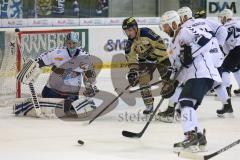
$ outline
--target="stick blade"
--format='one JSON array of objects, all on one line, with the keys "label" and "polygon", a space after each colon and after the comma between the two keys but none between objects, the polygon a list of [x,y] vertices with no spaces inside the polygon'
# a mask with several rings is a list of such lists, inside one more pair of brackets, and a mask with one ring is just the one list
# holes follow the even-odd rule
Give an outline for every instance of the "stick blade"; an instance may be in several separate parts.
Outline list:
[{"label": "stick blade", "polygon": [[184,151],[182,151],[178,153],[178,157],[190,159],[195,160],[204,160],[205,159],[203,155],[199,155],[195,153]]},{"label": "stick blade", "polygon": [[122,135],[126,137],[133,138],[139,138],[142,136],[137,133],[135,133],[127,131],[122,131]]}]

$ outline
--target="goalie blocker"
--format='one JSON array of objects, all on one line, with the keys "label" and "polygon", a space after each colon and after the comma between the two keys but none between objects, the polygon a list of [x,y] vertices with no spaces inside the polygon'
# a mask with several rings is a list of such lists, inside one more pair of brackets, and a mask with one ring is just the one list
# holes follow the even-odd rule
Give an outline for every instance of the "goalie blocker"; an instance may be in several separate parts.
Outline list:
[{"label": "goalie blocker", "polygon": [[22,68],[20,72],[18,74],[16,78],[22,83],[27,84],[33,83],[38,77],[39,76],[41,72],[39,66],[39,64],[35,61],[34,60],[29,58],[29,59],[26,60],[28,61],[24,63]]}]

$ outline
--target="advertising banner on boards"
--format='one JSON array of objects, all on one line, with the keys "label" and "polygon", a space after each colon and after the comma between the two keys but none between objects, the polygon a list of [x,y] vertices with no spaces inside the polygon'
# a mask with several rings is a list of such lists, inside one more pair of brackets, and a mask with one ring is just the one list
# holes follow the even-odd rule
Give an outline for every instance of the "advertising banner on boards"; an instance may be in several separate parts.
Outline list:
[{"label": "advertising banner on boards", "polygon": [[217,17],[222,10],[227,9],[231,9],[233,12],[235,16],[240,16],[240,1],[238,0],[208,0],[207,3],[207,16],[210,17]]}]

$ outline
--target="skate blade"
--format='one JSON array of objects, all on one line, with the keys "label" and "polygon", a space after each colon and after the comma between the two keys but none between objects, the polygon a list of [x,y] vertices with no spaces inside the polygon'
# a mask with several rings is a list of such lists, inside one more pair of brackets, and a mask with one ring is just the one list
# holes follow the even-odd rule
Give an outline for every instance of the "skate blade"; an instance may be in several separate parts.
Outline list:
[{"label": "skate blade", "polygon": [[198,145],[192,145],[194,146],[190,146],[187,148],[179,147],[175,147],[173,150],[174,153],[178,153],[183,151],[186,152],[195,153],[202,152]]},{"label": "skate blade", "polygon": [[234,118],[234,117],[233,113],[226,113],[224,114],[218,114],[216,115],[220,118]]},{"label": "skate blade", "polygon": [[199,145],[200,152],[207,152],[208,150],[206,145]]},{"label": "skate blade", "polygon": [[158,120],[166,123],[173,123],[174,119],[173,117],[159,117]]},{"label": "skate blade", "polygon": [[174,153],[178,153],[184,150],[184,148],[182,147],[174,147],[173,150]]},{"label": "skate blade", "polygon": [[143,113],[145,115],[151,115],[153,113],[153,109],[152,111],[144,110]]},{"label": "skate blade", "polygon": [[198,145],[194,145],[192,146],[191,146],[187,148],[184,149],[184,151],[194,153],[201,152],[201,151]]}]

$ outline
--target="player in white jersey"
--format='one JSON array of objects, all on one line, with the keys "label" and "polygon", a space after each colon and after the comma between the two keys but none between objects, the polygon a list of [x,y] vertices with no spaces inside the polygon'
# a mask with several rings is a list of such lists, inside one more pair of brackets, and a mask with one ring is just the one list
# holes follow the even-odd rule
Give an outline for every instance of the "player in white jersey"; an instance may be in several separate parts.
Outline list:
[{"label": "player in white jersey", "polygon": [[185,136],[185,140],[181,142],[174,144],[174,150],[178,151],[182,149],[190,150],[195,152],[203,150],[203,147],[206,146],[206,138],[204,134],[199,127],[196,110],[201,103],[204,96],[208,90],[210,90],[214,82],[221,82],[221,78],[218,71],[214,66],[214,64],[210,55],[210,51],[212,44],[212,35],[210,33],[191,26],[185,27],[180,27],[180,17],[176,11],[168,11],[163,14],[160,24],[165,32],[170,35],[173,39],[171,46],[171,52],[170,56],[173,67],[180,69],[182,65],[183,67],[177,79],[180,83],[184,83],[183,89],[180,94],[179,100],[181,112],[181,120],[183,131]]},{"label": "player in white jersey", "polygon": [[[82,78],[85,86],[85,91],[83,92],[84,96],[89,97],[93,97],[98,90],[95,85],[95,80],[96,76],[91,59],[90,55],[82,49],[79,45],[79,39],[78,34],[74,32],[67,33],[65,45],[66,46],[57,48],[41,54],[35,61],[32,61],[32,65],[30,67],[26,65],[22,69],[19,74],[26,79],[21,81],[22,83],[29,84],[29,82],[33,82],[36,78],[36,76],[31,74],[37,71],[35,69],[41,68],[47,66],[51,66],[52,73],[51,73],[49,78],[42,92],[42,98],[59,98],[64,99],[64,112],[69,115],[76,114],[76,109],[75,111],[71,103],[79,99],[79,93],[81,86]],[[24,70],[28,71],[32,66],[32,71],[24,74]]]},{"label": "player in white jersey", "polygon": [[[178,10],[181,19],[184,23],[181,27],[187,26],[191,26],[195,28],[200,28],[198,29],[204,30],[212,34],[213,36],[212,41],[213,39],[212,47],[210,51],[210,54],[214,63],[214,66],[219,70],[220,76],[221,74],[221,66],[223,62],[224,58],[224,55],[222,51],[222,48],[224,44],[227,37],[227,31],[225,27],[219,23],[209,20],[201,18],[196,19],[192,19],[192,12],[190,8],[186,7],[183,7]],[[226,87],[221,83],[215,83],[213,87],[217,95],[218,99],[222,101],[223,108],[227,108],[231,109],[231,111],[228,116],[232,117],[233,109],[232,110],[231,98],[227,91]],[[220,117],[225,117],[228,115],[223,115],[217,111],[217,115]]]},{"label": "player in white jersey", "polygon": [[[188,7],[183,7],[178,10],[178,13],[182,22],[183,22],[182,27],[191,26],[195,28],[199,28],[201,30],[207,31],[213,35],[212,42],[212,48],[210,51],[215,68],[219,68],[222,64],[224,57],[224,56],[220,48],[224,45],[225,40],[227,36],[227,30],[221,24],[208,20],[201,18],[197,19],[193,19],[192,12],[190,8]],[[231,107],[231,100],[227,93],[227,91],[225,87],[221,84],[217,83],[215,83],[214,88],[215,89],[219,99],[220,99],[223,105],[223,106],[228,105]],[[166,113],[164,112],[160,114],[157,114],[161,117],[168,117],[164,119],[169,119],[173,112],[174,113],[171,105],[169,105]],[[178,103],[177,102],[177,98],[173,99],[175,100],[174,104]],[[177,97],[177,92],[175,92],[175,96],[171,98]],[[172,111],[172,113],[169,112]]]},{"label": "player in white jersey", "polygon": [[[228,9],[224,9],[220,14],[219,17],[221,21],[221,22],[226,28],[228,32],[228,36],[227,37],[224,45],[223,46],[223,50],[227,56],[225,58],[223,63],[221,67],[222,71],[222,75],[223,81],[226,87],[230,87],[231,84],[230,81],[229,73],[232,72],[235,74],[236,79],[240,85],[240,75],[238,75],[240,72],[237,72],[240,64],[240,22],[232,19],[233,15],[232,11]],[[233,112],[232,108],[228,106],[224,106],[221,110],[217,110],[217,113],[222,115],[226,114],[231,113]]]}]

